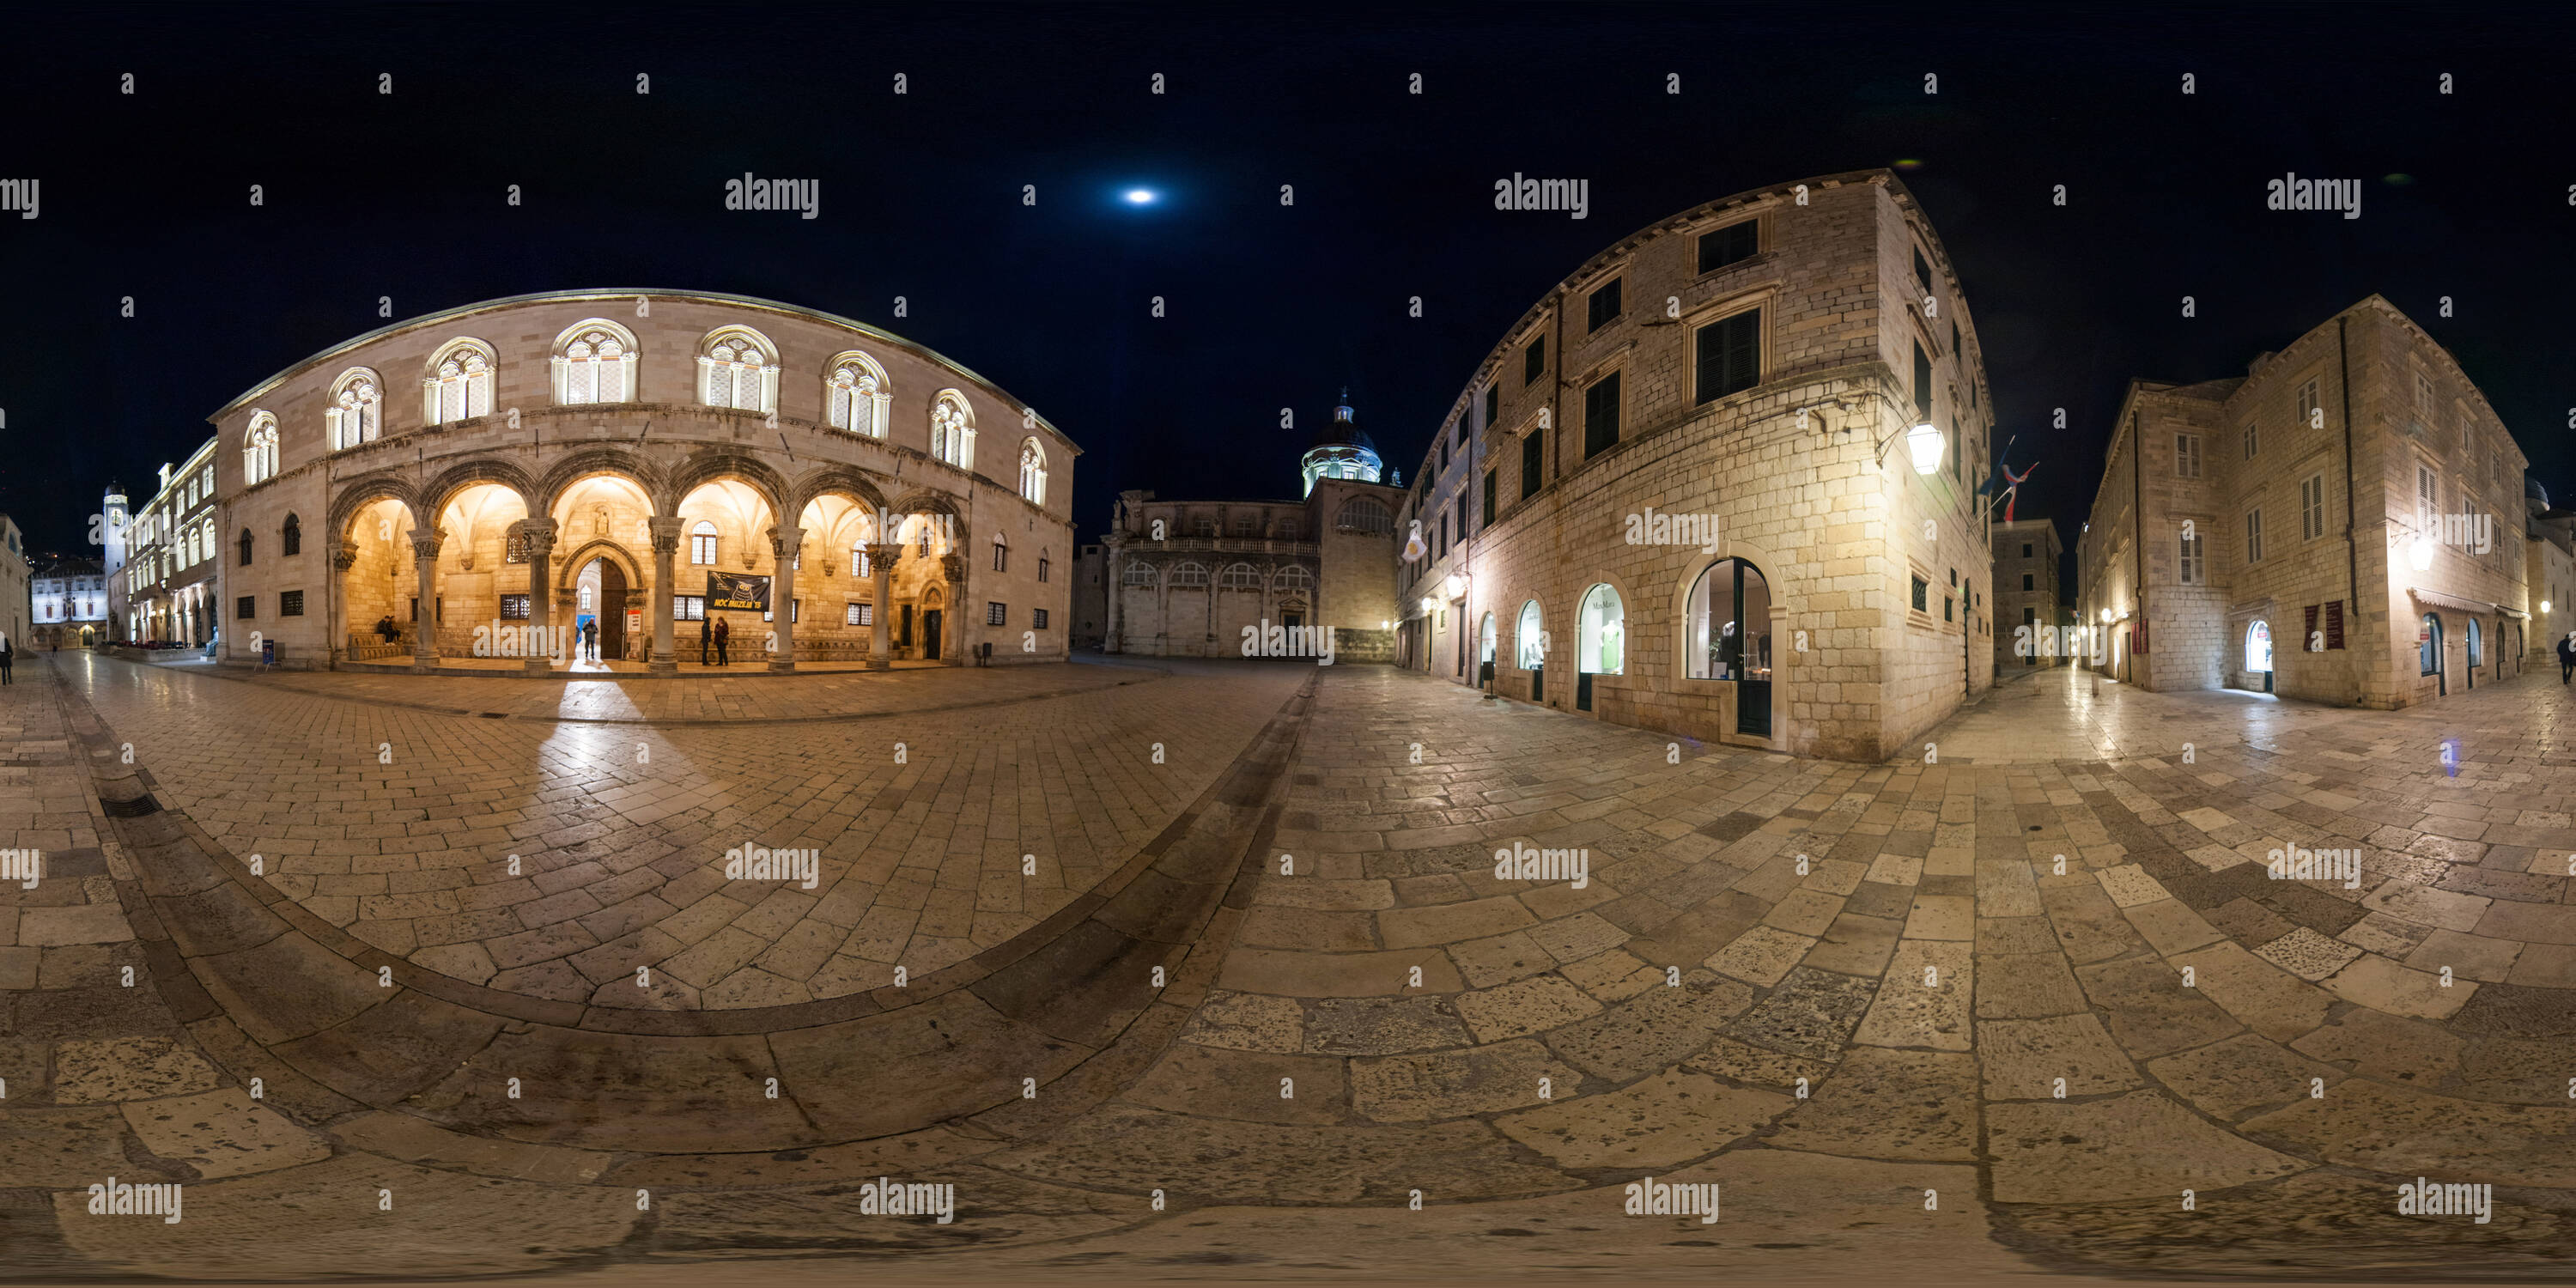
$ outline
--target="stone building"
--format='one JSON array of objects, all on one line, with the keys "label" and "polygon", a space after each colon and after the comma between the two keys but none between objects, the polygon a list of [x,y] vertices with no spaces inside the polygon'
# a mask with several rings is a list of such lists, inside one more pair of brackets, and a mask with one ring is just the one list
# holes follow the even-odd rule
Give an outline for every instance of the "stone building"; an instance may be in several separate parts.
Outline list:
[{"label": "stone building", "polygon": [[1184,657],[1311,656],[1330,651],[1335,662],[1385,662],[1393,656],[1396,547],[1394,512],[1402,494],[1378,482],[1380,459],[1346,404],[1337,407],[1301,460],[1302,500],[1166,501],[1145,490],[1122,492],[1104,540],[1105,652]]},{"label": "stone building", "polygon": [[0,512],[0,635],[6,638],[13,649],[23,651],[32,647],[31,627],[31,571],[22,533],[11,516]]},{"label": "stone building", "polygon": [[2062,644],[2071,618],[2062,603],[2060,570],[2062,551],[2053,520],[2036,518],[1994,523],[1992,543],[1996,558],[1993,579],[1995,665],[1998,675],[2014,670],[2059,666],[2071,661],[2072,648]]},{"label": "stone building", "polygon": [[1075,561],[1075,581],[1072,591],[1073,627],[1070,646],[1079,650],[1100,650],[1105,642],[1107,620],[1106,559],[1104,546],[1097,542],[1079,544]]},{"label": "stone building", "polygon": [[1510,697],[1693,738],[1871,762],[1895,753],[1993,680],[1988,522],[1979,499],[1992,417],[1973,321],[1937,235],[1901,181],[1880,169],[1765,187],[1687,210],[1611,245],[1555,286],[1508,329],[1453,402],[1402,517],[1427,548],[1401,577],[1407,663]]},{"label": "stone building", "polygon": [[2247,375],[2180,386],[2135,380],[2122,404],[2101,484],[2079,547],[2080,620],[2107,629],[2107,647],[2086,662],[2109,676],[2159,690],[2232,687],[2376,709],[2402,707],[2518,673],[2530,639],[2524,523],[2507,521],[2522,491],[2526,457],[2452,355],[2388,302],[2374,294],[2251,365]]},{"label": "stone building", "polygon": [[[118,550],[121,566],[110,577],[110,607],[118,639],[129,642],[203,645],[221,635],[219,534],[221,522],[215,463],[216,438],[209,438],[178,465],[163,464],[157,493],[129,515]],[[112,502],[124,499],[111,488]]]},{"label": "stone building", "polygon": [[2527,668],[2546,671],[2557,667],[2556,642],[2576,629],[2576,511],[2552,507],[2545,488],[2536,480],[2525,481],[2525,573],[2528,596],[2537,602],[2532,604],[2533,620],[2526,648]]},{"label": "stone building", "polygon": [[543,670],[586,618],[600,626],[602,656],[669,674],[715,617],[731,618],[732,657],[792,670],[798,660],[968,662],[988,647],[994,664],[1064,657],[1074,443],[991,382],[935,353],[859,321],[740,296],[662,291],[573,291],[489,301],[403,322],[331,347],[252,388],[213,416],[227,520],[228,657],[246,658],[253,628],[305,665],[404,660],[416,669],[482,653]]},{"label": "stone building", "polygon": [[31,583],[31,624],[36,643],[46,648],[91,646],[104,640],[109,617],[106,578],[100,561],[80,558],[56,558],[34,571]]}]

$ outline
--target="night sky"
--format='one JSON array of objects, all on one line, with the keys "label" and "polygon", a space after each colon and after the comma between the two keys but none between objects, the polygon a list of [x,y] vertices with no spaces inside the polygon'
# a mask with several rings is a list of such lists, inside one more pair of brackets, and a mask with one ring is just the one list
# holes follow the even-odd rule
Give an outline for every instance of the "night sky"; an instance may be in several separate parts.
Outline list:
[{"label": "night sky", "polygon": [[[394,318],[530,291],[644,287],[756,295],[863,319],[940,351],[1042,412],[1079,442],[1075,521],[1096,537],[1121,487],[1180,497],[1294,496],[1296,458],[1340,388],[1409,484],[1424,446],[1501,331],[1583,260],[1639,227],[1737,190],[1898,162],[1952,255],[1978,326],[2013,467],[2039,461],[2021,512],[2056,517],[2071,548],[2126,380],[2223,378],[2373,291],[2386,296],[2459,356],[2562,503],[2576,488],[2575,158],[2545,153],[2567,136],[2569,27],[2551,13],[2332,6],[2239,14],[2160,7],[2134,18],[2026,9],[1543,5],[1458,8],[655,6],[329,6],[23,8],[13,15],[0,177],[42,181],[39,219],[0,218],[0,499],[38,550],[81,555],[102,485],[118,476],[141,502],[156,468],[204,440],[208,413],[285,366]],[[1590,180],[1591,217],[1494,211],[1492,183],[1515,172]],[[2264,182],[2284,174],[2365,181],[2361,218],[2265,210]],[[722,209],[726,177],[819,179],[820,218]],[[1133,186],[1163,194],[1150,208],[1119,200]]]}]

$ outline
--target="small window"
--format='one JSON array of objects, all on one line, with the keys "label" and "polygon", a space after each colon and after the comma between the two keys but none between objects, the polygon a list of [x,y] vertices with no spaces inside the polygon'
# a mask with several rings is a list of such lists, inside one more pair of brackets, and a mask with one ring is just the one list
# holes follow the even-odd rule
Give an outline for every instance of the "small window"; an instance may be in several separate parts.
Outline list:
[{"label": "small window", "polygon": [[2034,543],[2024,542],[2021,547],[2021,557],[2026,558],[2030,558],[2034,556]]},{"label": "small window", "polygon": [[1122,584],[1128,586],[1152,586],[1156,581],[1153,567],[1143,562],[1131,562],[1126,568],[1122,577]]},{"label": "small window", "polygon": [[1759,381],[1759,358],[1760,311],[1756,308],[1699,328],[1695,341],[1696,377],[1696,403],[1705,404],[1752,387]]},{"label": "small window", "polygon": [[1950,578],[1950,589],[1944,600],[1944,608],[1943,621],[1948,622],[1953,621],[1958,595],[1958,586],[1956,569],[1952,569],[1949,574]]},{"label": "small window", "polygon": [[702,595],[678,595],[673,598],[673,621],[704,621],[706,616],[706,598]]},{"label": "small window", "polygon": [[702,520],[696,524],[692,532],[691,547],[691,565],[696,566],[712,566],[717,563],[718,551],[718,531],[712,523]]},{"label": "small window", "polygon": [[993,570],[998,572],[1007,571],[1007,557],[1008,549],[1006,543],[1000,539],[997,533],[997,537],[993,544]]},{"label": "small window", "polygon": [[1484,391],[1483,426],[1490,428],[1498,418],[1500,387],[1498,380]]},{"label": "small window", "polygon": [[1037,577],[1038,582],[1045,583],[1050,580],[1050,559],[1043,552],[1038,560]]},{"label": "small window", "polygon": [[530,618],[531,608],[530,596],[526,594],[504,594],[499,597],[499,617],[504,620],[526,620]]},{"label": "small window", "polygon": [[1752,257],[1758,250],[1758,220],[1748,219],[1701,235],[1698,239],[1698,272],[1707,273]]},{"label": "small window", "polygon": [[1962,353],[1961,330],[1955,318],[1950,325],[1950,338],[1952,343],[1951,354],[1956,360]]},{"label": "small window", "polygon": [[1928,580],[1920,574],[1910,576],[1911,606],[1912,611],[1920,613],[1928,613]]},{"label": "small window", "polygon": [[1481,526],[1490,526],[1495,518],[1497,502],[1497,470],[1488,469],[1483,476]]},{"label": "small window", "polygon": [[2181,584],[2188,585],[2204,584],[2205,572],[2200,540],[2196,537],[2179,538],[2178,578]]},{"label": "small window", "polygon": [[1047,609],[1034,609],[1032,623],[1034,629],[1043,630],[1048,628],[1049,615]]},{"label": "small window", "polygon": [[1524,385],[1534,383],[1545,370],[1545,337],[1541,336],[1533,340],[1525,350],[1524,363]]},{"label": "small window", "polygon": [[300,521],[296,515],[291,514],[286,517],[282,529],[281,549],[284,556],[294,557],[300,553]]},{"label": "small window", "polygon": [[1932,410],[1932,372],[1930,359],[1918,340],[1913,346],[1913,392],[1914,402],[1920,414],[1928,418]]},{"label": "small window", "polygon": [[1622,311],[1621,295],[1623,279],[1615,278],[1592,292],[1588,298],[1588,331],[1596,331],[1618,317]]},{"label": "small window", "polygon": [[2025,573],[2022,576],[2022,590],[2030,591],[2035,589],[2035,574]]},{"label": "small window", "polygon": [[1007,615],[1006,605],[999,602],[988,602],[987,625],[994,626],[1006,625]]},{"label": "small window", "polygon": [[2302,535],[2304,540],[2314,540],[2325,536],[2326,521],[2325,487],[2322,472],[2302,480],[2300,487],[2302,519]]},{"label": "small window", "polygon": [[304,592],[300,590],[280,592],[280,617],[301,617],[304,613]]},{"label": "small window", "polygon": [[2298,424],[2303,427],[2321,428],[2323,423],[2318,382],[2313,378],[2301,384],[2298,395]]},{"label": "small window", "polygon": [[2263,518],[2261,510],[2257,509],[2246,514],[2246,529],[2247,563],[2259,562],[2263,557]]},{"label": "small window", "polygon": [[869,606],[854,602],[845,604],[845,625],[852,626],[866,625],[864,610]]},{"label": "small window", "polygon": [[2259,451],[2259,433],[2257,424],[2249,422],[2243,427],[2243,453],[2245,458],[2250,460],[2256,457]]},{"label": "small window", "polygon": [[254,539],[250,529],[244,528],[238,538],[238,561],[241,566],[250,566],[253,560]]},{"label": "small window", "polygon": [[2178,478],[2196,479],[2202,476],[2201,441],[2199,434],[2177,434],[2175,441],[2175,470]]},{"label": "small window", "polygon": [[2435,400],[2434,387],[2430,378],[2424,371],[2418,370],[2414,372],[2415,394],[2415,405],[2419,418],[2427,422],[2432,418]]},{"label": "small window", "polygon": [[236,614],[238,620],[250,620],[255,618],[255,596],[239,596],[236,602]]},{"label": "small window", "polygon": [[1523,437],[1521,444],[1521,480],[1520,497],[1525,499],[1533,495],[1542,486],[1544,461],[1543,430],[1533,429]]},{"label": "small window", "polygon": [[1593,383],[1586,389],[1584,398],[1585,434],[1584,450],[1587,460],[1617,444],[1620,431],[1620,373],[1614,372]]},{"label": "small window", "polygon": [[1932,273],[1928,261],[1919,245],[1913,251],[1913,269],[1919,285],[1924,291],[1929,292],[1933,289]]},{"label": "small window", "polygon": [[508,534],[505,540],[505,563],[524,564],[530,561],[530,542],[529,535],[523,531],[516,531]]}]

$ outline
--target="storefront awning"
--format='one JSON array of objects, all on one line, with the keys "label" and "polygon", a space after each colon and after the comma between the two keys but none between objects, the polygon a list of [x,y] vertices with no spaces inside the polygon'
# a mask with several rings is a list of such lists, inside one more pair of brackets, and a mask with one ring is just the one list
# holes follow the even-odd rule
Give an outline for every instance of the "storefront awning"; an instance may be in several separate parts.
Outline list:
[{"label": "storefront awning", "polygon": [[2480,601],[2420,587],[2410,587],[2409,594],[2421,604],[2452,609],[2458,611],[2481,615],[2494,614],[2528,619],[2528,614],[2489,602]]}]

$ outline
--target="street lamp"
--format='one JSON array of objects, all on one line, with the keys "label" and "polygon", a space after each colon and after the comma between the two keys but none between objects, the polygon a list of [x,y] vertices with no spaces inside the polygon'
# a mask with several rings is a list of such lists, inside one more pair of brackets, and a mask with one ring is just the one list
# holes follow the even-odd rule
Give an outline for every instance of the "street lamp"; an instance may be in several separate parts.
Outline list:
[{"label": "street lamp", "polygon": [[2414,540],[2410,549],[2410,562],[2415,571],[2427,571],[2431,567],[2433,558],[2433,543],[2427,538],[2419,537]]},{"label": "street lamp", "polygon": [[1930,475],[1938,472],[1943,455],[1944,439],[1942,432],[1934,425],[1927,421],[1915,425],[1905,436],[1914,466],[1918,474]]},{"label": "street lamp", "polygon": [[1458,599],[1464,596],[1466,585],[1466,579],[1462,575],[1452,574],[1445,577],[1444,588],[1449,599]]}]

